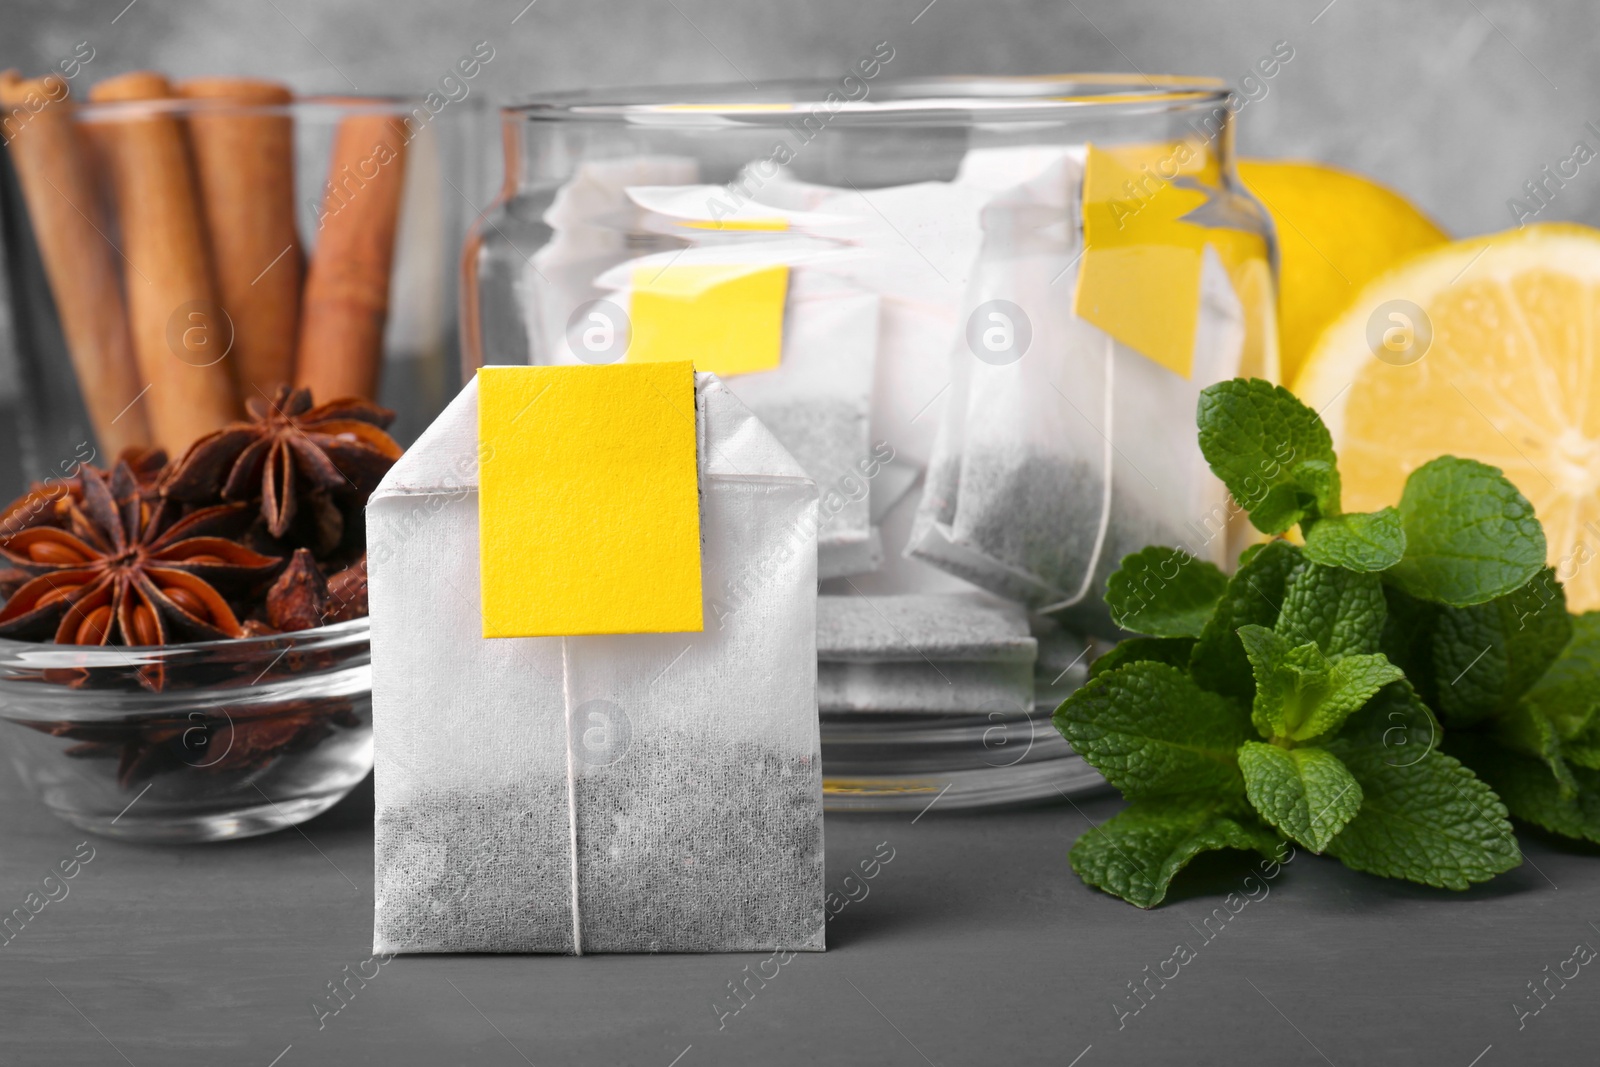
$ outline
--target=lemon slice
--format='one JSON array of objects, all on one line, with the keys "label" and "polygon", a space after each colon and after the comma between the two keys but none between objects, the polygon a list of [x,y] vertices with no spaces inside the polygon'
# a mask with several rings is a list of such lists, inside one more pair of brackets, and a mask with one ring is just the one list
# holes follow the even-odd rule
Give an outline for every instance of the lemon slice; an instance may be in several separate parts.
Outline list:
[{"label": "lemon slice", "polygon": [[1531,501],[1547,532],[1550,563],[1565,586],[1570,611],[1600,609],[1600,403],[1600,359],[1595,351],[1600,323],[1600,231],[1572,225],[1540,225],[1424,251],[1370,283],[1320,336],[1292,388],[1326,420],[1338,450],[1345,510],[1362,512],[1398,502],[1407,474],[1438,454],[1471,457],[1498,466]]}]

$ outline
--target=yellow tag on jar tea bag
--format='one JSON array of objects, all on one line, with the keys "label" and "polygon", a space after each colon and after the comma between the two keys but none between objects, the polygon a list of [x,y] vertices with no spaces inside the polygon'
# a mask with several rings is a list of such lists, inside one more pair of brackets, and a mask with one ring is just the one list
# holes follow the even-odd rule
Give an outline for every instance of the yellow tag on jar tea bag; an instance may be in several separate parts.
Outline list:
[{"label": "yellow tag on jar tea bag", "polygon": [[[1191,375],[1199,310],[1202,253],[1208,243],[1216,250],[1237,289],[1252,278],[1253,265],[1265,261],[1266,251],[1259,236],[1249,228],[1256,220],[1236,216],[1236,209],[1222,192],[1214,154],[1185,140],[1166,143],[1087,147],[1082,199],[1084,249],[1074,292],[1074,314],[1161,365],[1187,378]],[[1258,284],[1247,286],[1255,299]]]},{"label": "yellow tag on jar tea bag", "polygon": [[789,268],[782,266],[753,268],[746,264],[687,264],[639,268],[634,272],[631,311],[631,340],[627,356],[628,363],[691,360],[697,370],[726,377],[775,369],[780,364]]}]

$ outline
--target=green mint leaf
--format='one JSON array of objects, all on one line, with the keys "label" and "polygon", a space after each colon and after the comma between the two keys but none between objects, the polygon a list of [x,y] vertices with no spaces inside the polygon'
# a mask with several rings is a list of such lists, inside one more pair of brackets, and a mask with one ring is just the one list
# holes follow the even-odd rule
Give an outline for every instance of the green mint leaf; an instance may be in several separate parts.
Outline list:
[{"label": "green mint leaf", "polygon": [[1390,660],[1402,669],[1417,688],[1424,701],[1432,704],[1436,698],[1434,691],[1433,636],[1441,606],[1412,596],[1395,586],[1386,583],[1384,587],[1387,615],[1379,648]]},{"label": "green mint leaf", "polygon": [[1405,557],[1386,573],[1400,587],[1414,596],[1458,607],[1474,605],[1508,594],[1529,582],[1544,565],[1547,547],[1545,535],[1530,503],[1497,468],[1472,460],[1443,456],[1424,465],[1409,475],[1399,507],[1406,536]]},{"label": "green mint leaf", "polygon": [[1365,796],[1359,813],[1330,843],[1328,851],[1352,869],[1443,888],[1462,889],[1520,865],[1521,856],[1503,804],[1493,790],[1453,757],[1436,750],[1411,763],[1396,762],[1393,751],[1381,746],[1359,745],[1340,740],[1328,746],[1357,780]]},{"label": "green mint leaf", "polygon": [[1567,788],[1547,765],[1532,757],[1506,751],[1485,735],[1463,734],[1453,746],[1503,800],[1513,817],[1560,835],[1600,843],[1600,772],[1582,768],[1570,769],[1577,789]]},{"label": "green mint leaf", "polygon": [[1312,459],[1298,464],[1295,469],[1297,488],[1303,508],[1308,500],[1318,502],[1315,512],[1307,511],[1303,521],[1308,525],[1338,514],[1341,483],[1335,459],[1331,455],[1326,459]]},{"label": "green mint leaf", "polygon": [[1241,627],[1239,633],[1254,671],[1256,690],[1251,720],[1263,737],[1307,741],[1333,731],[1385,686],[1405,677],[1380,654],[1350,654],[1334,660],[1310,642],[1294,645],[1280,633],[1254,625]]},{"label": "green mint leaf", "polygon": [[1364,706],[1349,717],[1339,732],[1338,739],[1340,743],[1386,750],[1386,762],[1399,766],[1415,763],[1439,746],[1443,733],[1435,716],[1407,680],[1399,680],[1383,687]]},{"label": "green mint leaf", "polygon": [[1591,708],[1591,718],[1574,733],[1564,738],[1559,734],[1563,724],[1550,719],[1525,702],[1519,707],[1551,724],[1551,730],[1559,740],[1559,751],[1566,764],[1592,769],[1600,770],[1600,716],[1594,715]]},{"label": "green mint leaf", "polygon": [[1600,736],[1596,736],[1596,731],[1592,729],[1574,738],[1560,743],[1560,753],[1565,763],[1570,767],[1578,767],[1594,770],[1600,770]]},{"label": "green mint leaf", "polygon": [[1525,702],[1550,720],[1563,740],[1576,739],[1590,730],[1596,707],[1600,705],[1600,611],[1570,616],[1571,638],[1544,674],[1525,692]]},{"label": "green mint leaf", "polygon": [[[1527,631],[1546,631],[1546,645],[1538,651],[1547,652],[1565,625],[1572,636],[1539,678],[1529,687],[1519,702],[1508,710],[1497,710],[1490,735],[1499,746],[1543,762],[1566,795],[1579,789],[1576,769],[1600,770],[1600,635],[1600,612],[1567,617],[1563,612],[1559,621],[1551,619],[1551,606],[1541,603],[1538,612],[1531,608],[1519,614]],[[1540,600],[1550,595],[1547,589],[1538,594]],[[1531,667],[1525,667],[1521,675],[1531,673]]]},{"label": "green mint leaf", "polygon": [[1380,572],[1393,566],[1403,558],[1406,542],[1399,512],[1391,507],[1371,513],[1354,513],[1322,518],[1306,533],[1304,550],[1306,557],[1316,563],[1361,572]]},{"label": "green mint leaf", "polygon": [[1328,694],[1330,660],[1313,644],[1294,645],[1282,635],[1263,626],[1251,624],[1239,627],[1238,634],[1251,666],[1255,684],[1251,721],[1263,738],[1284,737]]},{"label": "green mint leaf", "polygon": [[1199,444],[1208,464],[1257,527],[1265,533],[1278,534],[1303,521],[1334,515],[1339,512],[1339,483],[1331,437],[1317,414],[1284,388],[1258,379],[1235,379],[1214,384],[1201,391],[1198,407]]},{"label": "green mint leaf", "polygon": [[1090,664],[1089,675],[1091,679],[1131,663],[1147,661],[1165,663],[1180,669],[1186,669],[1195,642],[1195,638],[1168,638],[1138,637],[1121,641],[1110,650],[1097,658]]},{"label": "green mint leaf", "polygon": [[1114,622],[1124,630],[1155,637],[1198,637],[1226,588],[1228,579],[1219,568],[1178,549],[1152,545],[1122,559],[1119,569],[1109,576],[1105,598]]},{"label": "green mint leaf", "polygon": [[1199,688],[1187,673],[1164,663],[1135,662],[1090,680],[1060,705],[1052,720],[1074,749],[1130,799],[1198,792],[1238,793],[1242,788],[1234,754],[1250,733],[1248,718],[1237,704]]},{"label": "green mint leaf", "polygon": [[1249,801],[1265,820],[1294,841],[1320,854],[1333,838],[1357,813],[1362,803],[1362,789],[1340,760],[1325,749],[1314,747],[1285,748],[1252,741],[1241,746],[1238,757]]},{"label": "green mint leaf", "polygon": [[1404,678],[1403,672],[1392,664],[1380,653],[1366,655],[1348,655],[1334,662],[1329,673],[1329,693],[1304,720],[1292,728],[1288,736],[1295,741],[1311,740],[1336,731],[1355,712],[1361,708],[1384,687]]},{"label": "green mint leaf", "polygon": [[[1562,590],[1551,569],[1545,568],[1519,590],[1486,603],[1467,607],[1441,607],[1431,642],[1437,709],[1448,726],[1469,725],[1511,708],[1520,696],[1539,681],[1569,642],[1573,631]],[[1592,694],[1600,675],[1590,675],[1587,688]]]},{"label": "green mint leaf", "polygon": [[1253,700],[1254,688],[1251,666],[1236,632],[1240,626],[1254,624],[1271,628],[1276,622],[1289,575],[1304,561],[1300,549],[1286,541],[1276,540],[1252,548],[1241,557],[1241,563],[1196,643],[1190,663],[1191,673],[1204,688],[1230,697],[1246,706]]},{"label": "green mint leaf", "polygon": [[[1541,760],[1560,784],[1563,791],[1570,794],[1579,788],[1568,761],[1566,749],[1552,721],[1524,703],[1497,718],[1489,735],[1508,750]],[[1581,751],[1582,746],[1573,746]]]},{"label": "green mint leaf", "polygon": [[1081,835],[1069,854],[1073,870],[1086,883],[1143,908],[1151,908],[1163,901],[1174,876],[1199,852],[1224,849],[1255,850],[1268,860],[1281,856],[1281,844],[1277,836],[1260,824],[1241,802],[1208,795],[1190,795],[1138,800],[1113,818]]},{"label": "green mint leaf", "polygon": [[1308,562],[1290,576],[1275,629],[1293,644],[1312,642],[1332,659],[1351,654],[1367,654],[1379,652],[1387,610],[1381,581],[1376,575]]}]

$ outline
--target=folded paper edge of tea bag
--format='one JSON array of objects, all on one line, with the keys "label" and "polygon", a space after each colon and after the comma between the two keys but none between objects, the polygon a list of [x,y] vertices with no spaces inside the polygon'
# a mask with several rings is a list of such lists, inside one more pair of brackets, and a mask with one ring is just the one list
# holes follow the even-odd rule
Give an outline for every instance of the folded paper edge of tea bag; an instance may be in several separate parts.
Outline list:
[{"label": "folded paper edge of tea bag", "polygon": [[[391,468],[371,496],[372,502],[398,496],[460,493],[478,489],[478,388],[476,378],[471,379]],[[704,400],[705,416],[725,444],[708,450],[702,458],[702,473],[709,478],[751,478],[812,481],[793,458],[716,374],[696,373],[696,393]],[[744,462],[736,463],[731,457],[737,453]]]},{"label": "folded paper edge of tea bag", "polygon": [[818,711],[831,714],[888,713],[913,715],[978,716],[993,712],[1032,710],[1035,703],[1035,673],[1030,660],[953,660],[941,657],[937,664],[924,659],[864,660],[818,660]]},{"label": "folded paper edge of tea bag", "polygon": [[821,661],[893,661],[935,659],[942,660],[1034,663],[1038,648],[1021,605],[997,604],[979,594],[899,594],[883,596],[818,596],[818,656]]}]

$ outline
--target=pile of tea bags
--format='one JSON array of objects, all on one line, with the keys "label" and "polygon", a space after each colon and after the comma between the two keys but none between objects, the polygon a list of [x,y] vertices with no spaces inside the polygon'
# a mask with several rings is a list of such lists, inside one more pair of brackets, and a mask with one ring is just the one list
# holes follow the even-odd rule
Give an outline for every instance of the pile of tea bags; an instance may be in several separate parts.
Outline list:
[{"label": "pile of tea bags", "polygon": [[[1199,454],[1191,427],[1199,389],[1239,372],[1245,345],[1245,311],[1221,259],[1207,246],[1200,268],[1200,302],[1190,375],[1175,373],[1074,314],[1073,293],[1085,252],[1082,217],[1087,145],[973,146],[949,180],[878,188],[834,187],[751,164],[725,184],[710,184],[691,160],[653,157],[586,165],[544,215],[557,237],[536,257],[541,271],[582,269],[583,299],[603,299],[633,317],[634,332],[656,329],[636,315],[640,297],[682,272],[787,269],[787,286],[769,314],[781,318],[781,354],[774,365],[724,378],[819,485],[820,681],[825,715],[919,709],[971,712],[998,698],[1033,706],[1035,669],[1046,682],[1036,699],[1057,699],[1084,671],[1043,666],[1028,630],[1083,646],[1083,632],[1116,636],[1099,597],[1120,557],[1149,543],[1179,544],[1220,562],[1227,545],[1208,525],[1226,499]],[[546,285],[530,277],[529,335],[536,362],[579,361]],[[988,343],[995,329],[1012,345]]]}]

